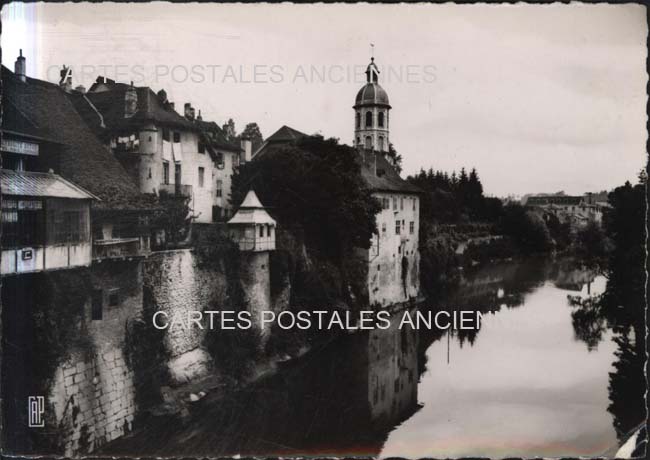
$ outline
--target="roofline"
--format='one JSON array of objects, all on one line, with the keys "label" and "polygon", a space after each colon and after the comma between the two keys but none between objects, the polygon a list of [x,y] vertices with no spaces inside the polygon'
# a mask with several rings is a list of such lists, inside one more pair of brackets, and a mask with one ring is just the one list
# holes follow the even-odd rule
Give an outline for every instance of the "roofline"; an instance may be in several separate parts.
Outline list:
[{"label": "roofline", "polygon": [[3,135],[8,134],[14,135],[41,141],[61,145],[68,145],[63,142],[44,137],[27,134],[2,128],[1,127],[0,131]]},{"label": "roofline", "polygon": [[[20,174],[26,173],[33,176],[35,175],[40,176],[50,177],[54,176],[58,180],[62,182],[66,185],[74,189],[78,192],[88,196],[85,198],[80,198],[58,197],[52,196],[52,198],[63,199],[75,199],[103,201],[99,197],[79,186],[69,181],[58,174],[54,173],[48,173],[32,171],[16,171],[8,169],[3,169],[3,171],[8,171],[19,175]],[[9,196],[37,196],[46,197],[49,195],[18,195],[3,191],[3,193]]]},{"label": "roofline", "polygon": [[392,107],[390,104],[386,104],[377,102],[378,103],[372,102],[364,102],[366,103],[356,104],[351,108],[355,109],[369,106],[374,107],[382,107],[390,109],[392,109]]}]

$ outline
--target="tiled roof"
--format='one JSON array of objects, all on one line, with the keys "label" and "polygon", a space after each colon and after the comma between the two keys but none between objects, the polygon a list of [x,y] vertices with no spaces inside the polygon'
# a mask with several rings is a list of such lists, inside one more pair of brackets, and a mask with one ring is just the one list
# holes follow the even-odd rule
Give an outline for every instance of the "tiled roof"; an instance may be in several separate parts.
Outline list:
[{"label": "tiled roof", "polygon": [[101,199],[97,206],[103,209],[121,210],[126,209],[150,209],[153,205],[153,198],[140,193],[132,179],[108,148],[104,146],[85,123],[70,100],[80,94],[70,96],[57,85],[28,77],[26,82],[20,81],[10,70],[2,66],[3,102],[8,101],[30,120],[33,125],[51,134],[62,144],[60,151],[60,167],[56,172],[68,180],[86,189]]},{"label": "tiled roof", "polygon": [[238,152],[241,150],[241,146],[227,139],[225,134],[218,124],[212,121],[194,120],[193,123],[198,129],[208,137],[208,141],[215,147],[226,150]]},{"label": "tiled roof", "polygon": [[531,196],[526,199],[525,205],[531,206],[538,205],[578,205],[584,201],[584,197],[580,196],[554,195],[543,195],[541,196]]},{"label": "tiled roof", "polygon": [[254,157],[265,154],[270,151],[276,150],[277,146],[297,141],[308,136],[301,132],[286,125],[283,126],[266,139],[253,155]]},{"label": "tiled roof", "polygon": [[40,197],[48,197],[78,199],[98,199],[94,195],[71,183],[56,174],[47,173],[6,170],[4,169],[0,171],[2,192],[6,195]]},{"label": "tiled roof", "polygon": [[[190,121],[179,114],[167,104],[162,101],[149,87],[135,87],[137,96],[137,105],[135,114],[129,117],[125,117],[125,94],[130,85],[111,82],[108,86],[109,90],[98,92],[92,92],[92,88],[85,96],[101,114],[108,131],[118,131],[140,126],[148,122],[153,121],[161,125],[191,130],[195,129]],[[84,118],[93,127],[98,126],[98,116],[94,113],[84,111]],[[80,97],[75,106],[83,102]]]},{"label": "tiled roof", "polygon": [[354,150],[357,154],[357,159],[361,166],[361,173],[367,184],[373,191],[394,192],[413,194],[423,193],[421,189],[400,177],[396,170],[387,160],[382,153],[368,150]]},{"label": "tiled roof", "polygon": [[275,221],[264,208],[253,190],[249,190],[246,196],[235,215],[227,222],[230,224],[265,224],[276,225]]}]

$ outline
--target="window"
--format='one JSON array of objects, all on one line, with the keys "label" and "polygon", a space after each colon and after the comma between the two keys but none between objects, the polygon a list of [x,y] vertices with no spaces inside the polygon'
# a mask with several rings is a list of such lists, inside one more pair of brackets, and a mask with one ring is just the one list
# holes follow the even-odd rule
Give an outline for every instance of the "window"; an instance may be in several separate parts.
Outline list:
[{"label": "window", "polygon": [[367,111],[365,115],[365,126],[368,127],[372,127],[372,117],[373,119],[372,113],[371,111]]},{"label": "window", "polygon": [[216,183],[216,197],[222,197],[223,192],[222,187],[223,187],[222,180],[217,180]]},{"label": "window", "polygon": [[81,230],[82,224],[81,219],[82,219],[80,211],[64,211],[62,212],[57,212],[56,214],[54,226],[55,232],[54,239],[55,239],[54,243],[72,243],[81,241]]},{"label": "window", "polygon": [[379,136],[378,141],[378,147],[380,151],[384,151],[384,140],[383,136]]},{"label": "window", "polygon": [[199,141],[198,144],[198,153],[203,154],[205,153],[205,144],[201,141]]},{"label": "window", "polygon": [[378,115],[378,126],[380,127],[384,127],[384,113],[382,112],[381,111]]},{"label": "window", "polygon": [[119,305],[119,290],[117,287],[116,289],[112,289],[109,291],[108,298],[108,302],[109,306],[115,306]]},{"label": "window", "polygon": [[181,142],[181,137],[180,132],[174,131],[173,134],[173,141],[174,143],[178,143]]},{"label": "window", "polygon": [[91,320],[102,320],[103,316],[103,291],[100,289],[94,289],[92,293],[91,314]]},{"label": "window", "polygon": [[385,209],[389,209],[390,207],[390,202],[389,198],[384,197],[383,199],[382,197],[382,208]]},{"label": "window", "polygon": [[393,197],[393,210],[397,210],[397,197]]},{"label": "window", "polygon": [[360,137],[357,137],[356,141],[356,145],[359,146],[361,145],[361,141]]},{"label": "window", "polygon": [[359,112],[357,112],[356,115],[356,128],[360,128],[361,126],[361,116]]},{"label": "window", "polygon": [[177,188],[181,186],[182,180],[182,171],[181,164],[175,163],[175,184]]},{"label": "window", "polygon": [[165,161],[164,163],[163,161],[163,183],[165,184],[169,184],[169,163]]},{"label": "window", "polygon": [[42,208],[42,202],[37,200],[18,200],[4,199],[2,203],[2,248],[9,248],[40,245],[45,244],[45,219],[44,212]]},{"label": "window", "polygon": [[409,226],[409,232],[410,234],[414,234],[414,229],[415,231],[414,225],[414,221],[410,221]]},{"label": "window", "polygon": [[382,233],[386,233],[386,223],[382,223]]},{"label": "window", "polygon": [[399,220],[395,221],[395,233],[396,235],[400,235],[401,231],[401,225]]},{"label": "window", "polygon": [[168,128],[163,128],[163,140],[166,141],[170,141],[170,132]]},{"label": "window", "polygon": [[264,226],[260,226],[259,229],[259,235],[260,237],[264,237]]},{"label": "window", "polygon": [[372,140],[371,136],[366,136],[365,141],[365,148],[367,149],[371,149],[372,147]]},{"label": "window", "polygon": [[416,198],[412,198],[412,207],[413,211],[416,211],[416,200],[417,202]]},{"label": "window", "polygon": [[400,200],[400,210],[403,210],[404,208],[404,200],[403,196]]},{"label": "window", "polygon": [[204,171],[205,173],[204,167],[199,167],[198,170],[198,184],[200,188],[204,187]]}]

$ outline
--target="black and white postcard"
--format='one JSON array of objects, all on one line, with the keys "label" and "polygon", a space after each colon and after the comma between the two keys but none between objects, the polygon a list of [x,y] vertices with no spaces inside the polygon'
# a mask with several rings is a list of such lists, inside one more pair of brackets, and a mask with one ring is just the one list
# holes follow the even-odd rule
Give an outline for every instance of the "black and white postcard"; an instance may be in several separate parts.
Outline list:
[{"label": "black and white postcard", "polygon": [[273,3],[9,2],[1,9],[1,247],[0,356],[1,454],[8,457],[213,458],[644,458],[647,449],[646,406],[648,23],[646,7],[640,4]]}]

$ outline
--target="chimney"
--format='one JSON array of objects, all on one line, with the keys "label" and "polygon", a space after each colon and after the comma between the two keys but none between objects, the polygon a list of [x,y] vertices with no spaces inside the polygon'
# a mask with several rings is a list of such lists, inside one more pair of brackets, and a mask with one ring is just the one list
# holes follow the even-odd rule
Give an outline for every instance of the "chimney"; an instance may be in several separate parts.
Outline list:
[{"label": "chimney", "polygon": [[82,85],[78,85],[75,89],[77,91],[81,93],[85,93],[86,92],[86,88]]},{"label": "chimney", "polygon": [[185,103],[184,106],[184,116],[189,120],[193,120],[194,116],[194,110],[191,105],[191,103]]},{"label": "chimney", "polygon": [[246,138],[242,138],[240,144],[243,151],[243,161],[246,163],[250,162],[252,158],[252,142],[251,140]]},{"label": "chimney", "polygon": [[132,81],[131,84],[125,92],[124,100],[125,104],[124,114],[125,118],[132,117],[137,111],[137,104],[138,100],[136,88],[133,85]]},{"label": "chimney", "polygon": [[201,110],[198,111],[198,116],[196,118],[197,121],[202,121]]},{"label": "chimney", "polygon": [[60,77],[59,85],[64,91],[69,92],[72,90],[72,69],[63,65],[63,66],[60,72]]},{"label": "chimney", "polygon": [[18,58],[16,59],[15,64],[15,73],[16,75],[21,81],[26,82],[26,61],[22,54],[22,49],[20,49],[20,54]]},{"label": "chimney", "polygon": [[170,101],[169,103],[168,101],[168,105],[171,111],[174,111],[175,109],[175,103]]},{"label": "chimney", "polygon": [[164,89],[160,89],[162,90],[158,91],[157,95],[161,103],[164,104],[168,102],[167,98],[167,94],[165,90]]}]

